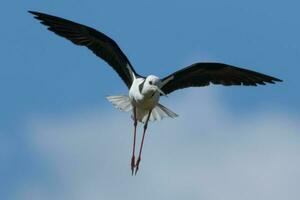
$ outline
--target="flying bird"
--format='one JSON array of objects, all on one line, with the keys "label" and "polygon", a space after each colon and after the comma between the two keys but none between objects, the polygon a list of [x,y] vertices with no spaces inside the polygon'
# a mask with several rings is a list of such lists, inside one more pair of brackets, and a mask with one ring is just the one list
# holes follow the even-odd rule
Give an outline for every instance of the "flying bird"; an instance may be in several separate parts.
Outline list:
[{"label": "flying bird", "polygon": [[[176,118],[177,114],[159,103],[160,96],[166,96],[176,90],[191,87],[200,87],[207,86],[211,84],[219,84],[227,86],[236,85],[251,86],[264,85],[268,83],[274,84],[276,82],[282,82],[277,78],[253,71],[221,63],[211,62],[201,62],[190,65],[163,78],[160,78],[154,75],[144,76],[137,73],[128,59],[114,40],[105,35],[105,34],[90,27],[61,18],[39,12],[29,11],[37,19],[51,31],[69,40],[74,44],[86,47],[109,64],[114,69],[124,82],[129,90],[128,95],[108,96],[107,98],[114,106],[122,111],[132,112],[131,116],[133,120],[134,129],[133,134],[133,143],[131,161],[131,170],[132,174],[136,174],[139,168],[144,140],[149,121],[159,120],[165,117]],[[137,123],[139,122],[143,123],[143,133],[138,155],[136,161],[135,154]]]}]

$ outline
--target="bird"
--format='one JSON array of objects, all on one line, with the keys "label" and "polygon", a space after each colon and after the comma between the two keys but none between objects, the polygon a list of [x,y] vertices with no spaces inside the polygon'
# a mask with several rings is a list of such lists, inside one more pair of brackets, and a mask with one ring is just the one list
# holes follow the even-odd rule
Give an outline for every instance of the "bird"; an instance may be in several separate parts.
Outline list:
[{"label": "bird", "polygon": [[[132,175],[136,175],[139,169],[144,141],[149,121],[161,120],[166,117],[175,118],[179,115],[159,103],[160,97],[165,96],[177,90],[192,87],[203,87],[212,84],[217,84],[227,86],[237,85],[242,86],[253,86],[269,84],[273,84],[277,82],[283,82],[280,79],[257,72],[223,63],[215,62],[200,62],[192,64],[180,70],[174,72],[163,78],[154,75],[144,76],[137,73],[126,56],[115,41],[103,33],[91,27],[62,18],[40,12],[32,11],[27,11],[31,14],[51,31],[60,36],[67,39],[76,45],[85,46],[97,56],[104,60],[109,65],[113,68],[123,81],[129,90],[128,95],[118,95],[106,97],[115,107],[122,111],[131,112],[131,117],[133,121],[133,141],[130,165]],[[137,126],[138,122],[143,123],[143,132],[137,159],[135,156],[136,146]]]}]

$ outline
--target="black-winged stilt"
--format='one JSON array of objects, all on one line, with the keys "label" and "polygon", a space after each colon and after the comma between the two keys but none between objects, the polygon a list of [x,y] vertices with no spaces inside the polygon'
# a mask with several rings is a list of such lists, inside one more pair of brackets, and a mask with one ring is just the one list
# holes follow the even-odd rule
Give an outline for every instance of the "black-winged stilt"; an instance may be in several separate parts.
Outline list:
[{"label": "black-winged stilt", "polygon": [[[226,86],[235,85],[253,86],[260,85],[264,85],[267,83],[274,83],[281,80],[267,75],[221,63],[196,63],[173,73],[162,79],[152,75],[146,77],[138,74],[134,69],[128,59],[118,46],[116,42],[104,34],[90,27],[61,18],[38,12],[28,11],[32,14],[43,24],[47,26],[49,30],[69,40],[75,44],[89,48],[92,52],[104,60],[115,70],[125,83],[129,90],[129,95],[112,96],[108,96],[107,99],[118,108],[123,111],[132,111],[132,118],[134,122],[133,148],[131,162],[131,172],[136,174],[139,168],[144,140],[145,135],[149,121],[159,120],[165,117],[175,118],[178,115],[159,103],[160,96],[163,95],[165,96],[173,91],[189,87],[197,87],[206,86],[210,84],[221,84]],[[136,129],[138,121],[144,123],[142,139],[137,160],[135,160]]]}]

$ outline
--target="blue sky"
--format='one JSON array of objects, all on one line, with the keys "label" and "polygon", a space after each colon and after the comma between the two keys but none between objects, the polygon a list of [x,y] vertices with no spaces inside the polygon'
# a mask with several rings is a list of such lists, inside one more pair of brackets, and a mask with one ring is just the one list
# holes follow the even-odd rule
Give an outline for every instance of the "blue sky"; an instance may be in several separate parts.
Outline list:
[{"label": "blue sky", "polygon": [[[229,87],[213,86],[176,92],[162,102],[180,115],[176,121],[168,120],[153,124],[153,132],[162,132],[176,123],[177,129],[171,129],[174,136],[173,142],[183,141],[182,147],[191,145],[191,151],[185,151],[190,155],[196,152],[202,157],[189,163],[196,172],[195,166],[201,165],[197,174],[204,180],[212,180],[205,172],[212,166],[219,165],[218,169],[209,172],[227,172],[233,175],[234,171],[226,171],[228,166],[236,166],[235,162],[227,164],[221,158],[229,155],[237,158],[236,163],[248,162],[261,163],[255,156],[263,154],[265,149],[261,148],[256,154],[252,151],[261,139],[261,147],[268,147],[283,156],[292,155],[284,160],[298,166],[300,160],[292,156],[296,152],[300,153],[300,149],[294,144],[300,140],[295,133],[300,132],[299,125],[300,95],[298,91],[298,75],[300,71],[300,41],[299,3],[295,1],[239,1],[235,0],[221,1],[91,1],[29,1],[7,1],[2,3],[3,8],[0,14],[1,32],[0,88],[1,94],[0,115],[1,165],[0,199],[50,198],[52,194],[59,199],[73,199],[69,196],[68,189],[83,186],[71,184],[70,177],[61,175],[69,170],[77,151],[80,158],[90,155],[85,162],[91,162],[103,142],[92,143],[92,150],[83,145],[81,152],[75,146],[71,147],[66,138],[72,138],[71,132],[75,130],[74,140],[91,142],[103,139],[112,142],[116,139],[117,148],[112,148],[113,153],[99,156],[109,164],[121,165],[109,169],[104,177],[109,179],[109,174],[114,174],[110,184],[122,193],[124,189],[121,183],[135,187],[134,179],[140,184],[149,180],[148,187],[155,187],[159,178],[151,177],[154,168],[158,174],[171,181],[174,177],[172,172],[178,175],[172,187],[164,188],[170,192],[181,186],[175,184],[184,178],[183,169],[176,167],[180,162],[175,155],[169,160],[161,159],[162,169],[154,165],[155,153],[166,155],[167,148],[161,140],[167,138],[166,132],[160,139],[159,133],[148,140],[153,144],[147,147],[140,177],[135,179],[129,176],[129,169],[126,169],[131,141],[131,123],[128,114],[118,112],[103,98],[107,95],[126,94],[126,87],[112,69],[86,49],[78,47],[48,31],[28,14],[26,10],[36,10],[59,16],[94,27],[116,40],[138,72],[145,75],[154,74],[162,77],[176,70],[195,62],[204,61],[218,61],[255,70],[283,79],[283,83],[262,87]],[[255,177],[260,174],[265,174],[262,167],[281,162],[283,158],[276,157],[265,161],[263,166],[253,166],[260,173],[240,173],[246,175],[245,180],[253,179],[253,184],[240,186],[247,193],[258,193],[255,188]],[[209,199],[223,199],[210,193],[211,188],[204,183],[200,187],[192,187],[190,192],[178,194],[184,196],[188,194]],[[290,175],[282,172],[292,166],[288,165],[284,168],[271,170],[269,177],[279,175],[288,183],[291,177],[299,177],[299,170],[291,170]],[[108,129],[109,136],[100,134],[104,121],[113,126],[117,123],[127,131],[118,138],[117,129]],[[74,181],[94,185],[102,185],[101,176],[90,181],[79,175]],[[98,186],[93,186],[87,199],[93,199],[100,195]],[[87,171],[98,172],[80,163],[84,169],[76,168],[72,172],[77,175]],[[221,152],[225,149],[225,156],[215,148],[211,158],[203,154],[219,144]],[[278,186],[284,191],[276,196],[292,193],[297,200],[300,194]],[[203,135],[195,136],[197,128],[192,125],[203,126]],[[56,149],[71,160],[60,165],[62,160]],[[169,197],[156,189],[156,199]],[[215,189],[215,193],[222,194],[222,181]],[[168,144],[176,155],[177,150],[171,140]],[[213,176],[213,180],[220,182],[224,175]],[[106,190],[107,199],[118,198]],[[239,135],[236,141],[237,130],[245,132],[245,138]],[[224,138],[223,128],[230,131],[228,138]],[[242,151],[238,156],[226,148],[239,151],[241,147]],[[58,132],[63,139],[55,146]],[[262,192],[267,197],[275,187]],[[235,199],[231,194],[224,194],[224,199]],[[231,141],[241,142],[246,146],[233,145]],[[188,113],[194,105],[199,112]],[[140,188],[140,197],[148,192]],[[270,132],[264,134],[264,130],[274,131],[274,138]],[[190,139],[182,140],[183,135],[189,135]],[[228,119],[228,123],[213,123]],[[210,132],[214,126],[218,126],[218,130]],[[247,120],[255,125],[247,126]],[[276,145],[280,147],[281,152],[277,152]],[[83,191],[78,198],[86,196]],[[125,153],[122,159],[118,152]],[[203,124],[198,118],[203,120],[209,124]],[[119,157],[123,162],[114,161]],[[272,182],[268,176],[266,183]],[[62,185],[57,186],[58,178]],[[118,118],[123,122],[114,122]],[[216,161],[213,155],[221,159]],[[202,168],[205,161],[207,168]],[[46,134],[45,139],[39,137]],[[251,156],[247,161],[248,152]],[[231,186],[237,187],[232,181]],[[98,162],[92,164],[99,166]]]}]

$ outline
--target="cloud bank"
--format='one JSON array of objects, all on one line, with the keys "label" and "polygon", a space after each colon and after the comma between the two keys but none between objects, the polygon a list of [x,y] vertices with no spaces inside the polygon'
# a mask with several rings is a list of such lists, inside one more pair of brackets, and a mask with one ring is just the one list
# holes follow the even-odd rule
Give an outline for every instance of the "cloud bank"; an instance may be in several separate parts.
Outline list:
[{"label": "cloud bank", "polygon": [[180,115],[176,120],[168,119],[150,124],[146,138],[140,170],[136,177],[132,177],[130,171],[130,163],[133,125],[128,113],[120,113],[107,103],[110,109],[97,108],[93,110],[68,115],[61,117],[43,117],[31,120],[28,126],[28,140],[34,148],[35,157],[43,168],[38,177],[30,179],[16,189],[15,199],[52,199],[77,200],[81,199],[90,200],[103,199],[107,200],[120,199],[126,200],[139,199],[147,200],[165,199],[248,200],[279,200],[284,199],[295,200],[300,198],[300,130],[299,119],[281,111],[267,112],[263,110],[255,111],[250,114],[231,113],[229,107],[221,103],[221,97],[218,92],[204,89],[200,91],[189,90],[181,96],[172,96],[163,103]]}]

